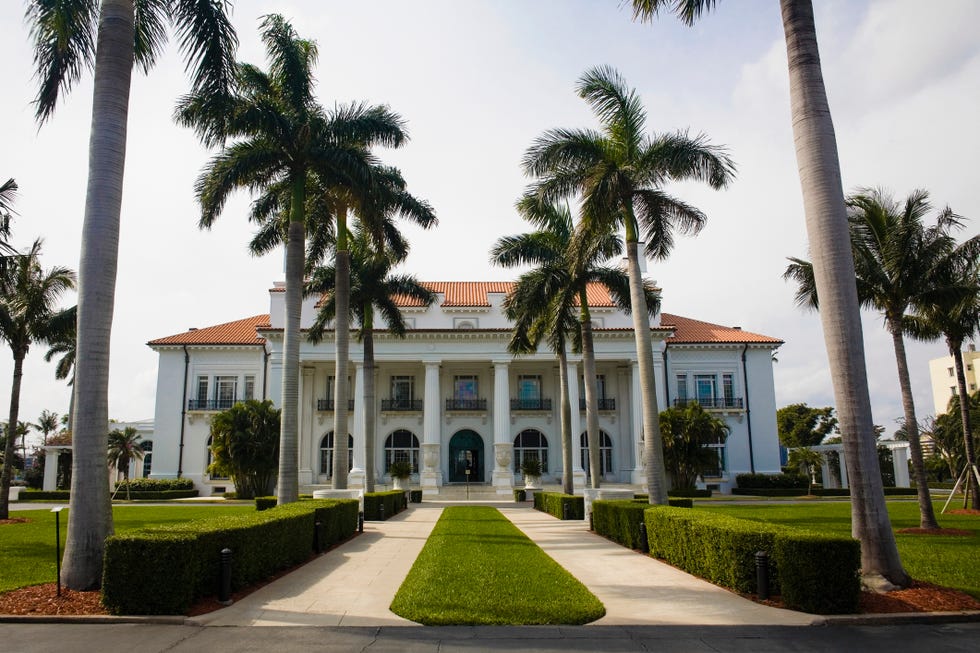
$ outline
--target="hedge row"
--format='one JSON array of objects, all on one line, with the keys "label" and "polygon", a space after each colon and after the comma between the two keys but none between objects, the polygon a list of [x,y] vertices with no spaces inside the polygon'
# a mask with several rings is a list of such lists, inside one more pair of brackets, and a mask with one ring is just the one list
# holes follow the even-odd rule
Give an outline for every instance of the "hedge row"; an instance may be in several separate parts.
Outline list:
[{"label": "hedge row", "polygon": [[62,490],[48,491],[29,489],[22,489],[19,495],[19,501],[65,501],[70,499],[70,490]]},{"label": "hedge row", "polygon": [[157,491],[180,490],[190,490],[194,489],[193,481],[187,478],[138,478],[127,481],[117,482],[115,487],[124,493],[127,483],[132,491]]},{"label": "hedge row", "polygon": [[[380,492],[365,493],[364,498],[364,519],[367,521],[376,521],[385,520],[407,508],[407,493],[402,490],[392,490]],[[382,516],[381,509],[382,505],[384,511]]]},{"label": "hedge row", "polygon": [[[627,547],[633,549],[641,549],[640,523],[644,521],[644,511],[652,506],[644,500],[618,500],[614,501],[600,500],[592,502],[592,525],[595,532]],[[669,499],[670,506],[682,508],[693,508],[693,501],[688,498]]]},{"label": "hedge row", "polygon": [[658,506],[646,509],[645,515],[650,554],[686,571],[720,585],[742,592],[753,593],[757,592],[755,553],[763,550],[770,555],[770,591],[781,594],[786,607],[816,614],[850,613],[856,611],[860,589],[860,547],[857,541],[848,537],[832,536],[705,512]]},{"label": "hedge row", "polygon": [[[732,495],[751,496],[786,497],[803,496],[808,494],[807,489],[764,489],[742,488],[732,488]],[[847,497],[851,495],[848,488],[813,488],[810,493],[814,496],[831,497]],[[913,496],[917,494],[916,488],[884,487],[884,496]]]},{"label": "hedge row", "polygon": [[[693,498],[707,498],[711,496],[711,490],[696,490],[699,494],[682,493],[676,494],[672,492],[668,492],[668,499],[669,505],[674,505],[678,507],[692,507],[693,503]],[[634,500],[649,502],[649,494],[634,494]]]},{"label": "hedge row", "polygon": [[514,502],[526,502],[527,498],[526,497],[526,490],[522,488],[516,488],[513,490]]},{"label": "hedge row", "polygon": [[[184,614],[197,598],[218,593],[220,578],[220,551],[226,547],[232,550],[232,591],[236,591],[308,559],[318,543],[321,549],[351,536],[357,528],[358,502],[353,500],[319,500],[297,502],[260,512],[221,516],[155,529],[140,530],[110,537],[106,541],[102,587],[102,602],[112,614]],[[316,521],[322,523],[318,539],[316,531]]]},{"label": "hedge row", "polygon": [[780,489],[801,488],[805,490],[808,486],[809,480],[805,475],[797,473],[784,473],[774,474],[752,473],[736,474],[737,488],[771,489]]},{"label": "hedge row", "polygon": [[264,511],[276,507],[278,500],[276,496],[263,496],[254,498],[256,509],[258,511]]},{"label": "hedge row", "polygon": [[[128,498],[134,500],[170,500],[186,498],[194,498],[199,496],[199,491],[194,488],[189,490],[172,490],[150,491],[130,491]],[[115,499],[119,500],[128,499],[124,489],[121,489],[115,494]]]},{"label": "hedge row", "polygon": [[585,517],[583,496],[546,492],[537,492],[534,496],[534,508],[550,514],[559,519],[565,519],[567,509],[567,519],[574,520],[583,520]]}]

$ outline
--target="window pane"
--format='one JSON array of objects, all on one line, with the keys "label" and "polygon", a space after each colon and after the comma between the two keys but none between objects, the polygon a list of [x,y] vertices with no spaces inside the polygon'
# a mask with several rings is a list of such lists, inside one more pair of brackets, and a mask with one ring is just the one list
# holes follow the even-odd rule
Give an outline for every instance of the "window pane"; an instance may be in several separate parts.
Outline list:
[{"label": "window pane", "polygon": [[199,402],[203,402],[207,401],[208,397],[208,376],[198,376],[197,395],[197,399]]},{"label": "window pane", "polygon": [[454,398],[458,400],[478,399],[477,384],[477,377],[473,376],[456,376],[454,379]]},{"label": "window pane", "polygon": [[541,376],[520,376],[518,379],[518,397],[522,400],[540,400],[541,396]]},{"label": "window pane", "polygon": [[687,381],[687,375],[683,374],[679,374],[676,376],[677,388],[677,395],[678,403],[684,403],[688,400]]},{"label": "window pane", "polygon": [[244,393],[243,398],[247,400],[255,398],[255,375],[246,375],[244,381]]}]

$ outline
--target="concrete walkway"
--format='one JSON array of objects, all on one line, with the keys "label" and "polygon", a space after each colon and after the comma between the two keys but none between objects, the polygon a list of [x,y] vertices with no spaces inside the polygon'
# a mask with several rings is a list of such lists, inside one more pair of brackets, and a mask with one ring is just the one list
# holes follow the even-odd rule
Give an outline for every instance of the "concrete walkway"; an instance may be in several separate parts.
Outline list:
[{"label": "concrete walkway", "polygon": [[[310,563],[221,610],[188,620],[204,626],[417,626],[387,609],[415,560],[446,504],[421,503],[385,522],[366,522],[364,533]],[[492,503],[550,556],[582,582],[602,601],[608,614],[593,624],[599,626],[646,625],[704,626],[753,625],[799,626],[822,622],[820,617],[759,605],[653,559],[620,546],[588,531],[586,522],[558,520],[525,504]]]}]

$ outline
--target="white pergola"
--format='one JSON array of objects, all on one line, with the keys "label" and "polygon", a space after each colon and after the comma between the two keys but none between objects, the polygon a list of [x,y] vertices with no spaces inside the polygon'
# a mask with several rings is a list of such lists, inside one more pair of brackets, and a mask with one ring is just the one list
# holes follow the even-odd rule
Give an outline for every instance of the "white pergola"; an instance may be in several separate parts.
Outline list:
[{"label": "white pergola", "polygon": [[[848,488],[848,481],[843,444],[827,444],[813,446],[808,448],[820,453],[826,464],[827,460],[826,452],[838,452],[839,473],[837,479],[832,475],[829,464],[821,465],[822,484],[824,488]],[[908,469],[909,451],[909,443],[905,441],[887,440],[880,440],[877,445],[887,447],[892,452],[895,487],[911,487]],[[840,483],[836,483],[839,477]]]}]

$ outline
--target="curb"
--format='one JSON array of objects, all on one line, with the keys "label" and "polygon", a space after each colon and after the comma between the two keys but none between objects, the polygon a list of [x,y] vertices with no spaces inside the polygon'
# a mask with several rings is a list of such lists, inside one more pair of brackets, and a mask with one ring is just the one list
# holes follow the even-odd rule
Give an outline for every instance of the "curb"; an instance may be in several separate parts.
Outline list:
[{"label": "curb", "polygon": [[924,612],[842,615],[824,616],[823,625],[831,626],[854,625],[890,625],[913,624],[964,623],[980,622],[980,611],[965,611],[961,612]]},{"label": "curb", "polygon": [[184,616],[125,616],[103,615],[0,615],[0,623],[63,624],[115,624],[128,623],[162,625],[198,625]]}]

